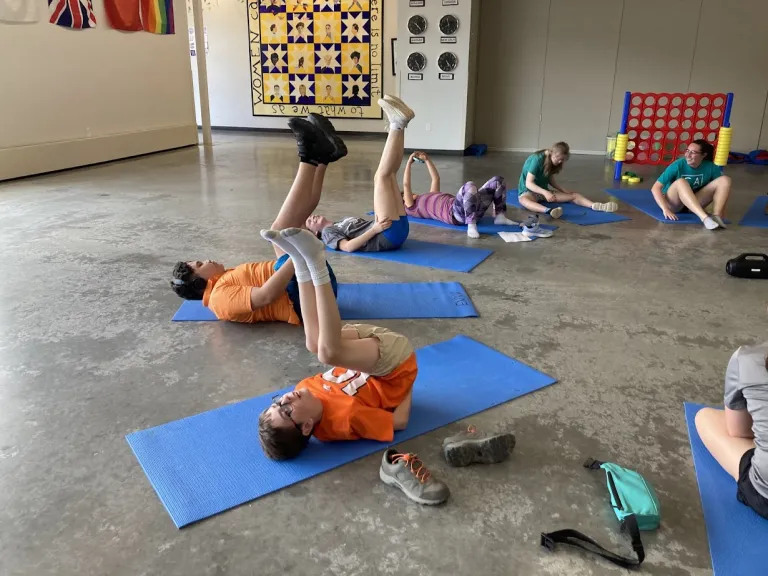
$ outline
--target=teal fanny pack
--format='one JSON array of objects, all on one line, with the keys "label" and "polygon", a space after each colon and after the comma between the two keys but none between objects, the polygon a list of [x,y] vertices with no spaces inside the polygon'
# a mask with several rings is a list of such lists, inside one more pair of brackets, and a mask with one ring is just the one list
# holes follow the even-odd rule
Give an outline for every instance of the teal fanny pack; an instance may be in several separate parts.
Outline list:
[{"label": "teal fanny pack", "polygon": [[617,518],[621,523],[622,529],[627,531],[632,540],[632,545],[637,558],[627,558],[608,551],[596,542],[582,533],[571,529],[560,530],[541,534],[541,545],[554,552],[556,543],[567,544],[581,548],[625,568],[636,567],[644,562],[645,554],[639,531],[655,530],[660,526],[660,509],[658,499],[652,487],[639,473],[609,462],[600,462],[590,458],[585,462],[584,467],[594,470],[602,468],[605,472],[608,490],[612,507]]}]

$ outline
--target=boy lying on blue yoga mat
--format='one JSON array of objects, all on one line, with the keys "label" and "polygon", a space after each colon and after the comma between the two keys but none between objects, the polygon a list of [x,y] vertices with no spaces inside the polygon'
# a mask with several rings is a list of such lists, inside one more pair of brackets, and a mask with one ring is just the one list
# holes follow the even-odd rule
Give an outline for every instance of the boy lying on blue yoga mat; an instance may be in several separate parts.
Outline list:
[{"label": "boy lying on blue yoga mat", "polygon": [[386,95],[377,102],[387,115],[389,124],[389,132],[379,165],[374,178],[374,221],[356,217],[348,217],[334,223],[321,215],[312,215],[306,219],[306,227],[314,233],[331,249],[349,252],[373,252],[395,250],[401,247],[408,237],[409,227],[396,176],[404,155],[404,131],[408,124],[415,116],[414,112],[401,100],[393,96]]},{"label": "boy lying on blue yoga mat", "polygon": [[[410,342],[405,336],[383,328],[364,324],[342,325],[335,296],[331,288],[323,243],[306,230],[290,228],[282,231],[262,230],[261,235],[288,254],[293,262],[300,292],[307,348],[318,356],[319,361],[334,366],[325,372],[302,380],[293,391],[274,398],[273,404],[259,416],[259,438],[265,454],[276,461],[294,458],[306,447],[312,434],[321,441],[368,439],[392,443],[395,431],[405,429],[410,418],[413,385],[418,372],[416,355]],[[390,448],[384,455],[379,475],[385,483],[398,487],[411,499],[422,504],[437,504],[445,501],[449,494],[448,486],[432,477],[416,454],[400,453]],[[487,435],[471,430],[446,440],[444,448],[446,458],[451,465],[463,466],[475,461],[496,462],[505,459],[515,443],[512,434]]]},{"label": "boy lying on blue yoga mat", "polygon": [[[212,260],[179,262],[175,265],[170,286],[177,295],[187,300],[203,300],[203,304],[212,310],[219,320],[250,323],[279,321],[297,325],[301,323],[300,295],[292,263],[282,251],[275,245],[276,260],[246,263],[230,269]],[[347,153],[346,147],[329,120],[317,114],[310,114],[308,119],[292,118],[288,123],[297,140],[300,162],[294,182],[273,224],[276,229],[301,226],[319,204],[327,165],[344,157]],[[335,294],[337,288],[335,276],[328,265],[332,286]]]},{"label": "boy lying on blue yoga mat", "polygon": [[724,411],[705,407],[696,414],[695,422],[697,430],[703,443],[717,461],[737,482],[736,498],[768,520],[768,341],[760,345],[740,347],[732,356],[727,367],[725,379]]}]

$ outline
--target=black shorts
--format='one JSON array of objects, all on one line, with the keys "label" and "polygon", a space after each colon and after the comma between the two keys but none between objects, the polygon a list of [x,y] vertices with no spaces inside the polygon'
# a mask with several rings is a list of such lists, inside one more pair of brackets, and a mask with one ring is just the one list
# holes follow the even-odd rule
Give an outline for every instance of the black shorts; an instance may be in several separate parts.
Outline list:
[{"label": "black shorts", "polygon": [[742,503],[748,506],[764,518],[768,519],[768,499],[758,493],[749,477],[749,472],[752,466],[752,458],[756,449],[753,448],[744,453],[740,461],[739,470],[739,479],[737,483],[737,499]]}]

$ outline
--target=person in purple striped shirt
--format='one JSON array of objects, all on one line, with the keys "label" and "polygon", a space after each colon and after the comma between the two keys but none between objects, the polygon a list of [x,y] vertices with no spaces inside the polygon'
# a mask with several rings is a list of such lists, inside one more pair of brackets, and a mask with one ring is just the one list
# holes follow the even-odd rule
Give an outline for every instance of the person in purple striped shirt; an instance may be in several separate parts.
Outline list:
[{"label": "person in purple striped shirt", "polygon": [[[496,225],[515,225],[519,223],[506,218],[506,186],[504,178],[500,176],[494,176],[479,188],[471,181],[464,184],[455,196],[449,193],[440,192],[440,176],[434,164],[425,152],[414,152],[409,157],[404,171],[403,182],[403,197],[406,214],[413,217],[435,220],[454,225],[466,225],[469,238],[480,238],[477,223],[493,204]],[[419,161],[425,163],[431,178],[430,193],[414,194],[411,187],[411,168],[414,161]]]}]

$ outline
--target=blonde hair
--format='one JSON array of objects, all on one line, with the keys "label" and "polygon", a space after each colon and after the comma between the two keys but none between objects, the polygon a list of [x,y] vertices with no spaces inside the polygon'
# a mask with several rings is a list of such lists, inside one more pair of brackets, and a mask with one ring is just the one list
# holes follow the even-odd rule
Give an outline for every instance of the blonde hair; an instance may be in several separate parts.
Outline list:
[{"label": "blonde hair", "polygon": [[544,174],[547,176],[558,174],[562,170],[563,164],[554,165],[551,160],[551,155],[556,152],[558,152],[567,157],[570,155],[570,146],[565,142],[560,141],[554,144],[548,149],[542,149],[537,151],[536,154],[544,154]]}]

